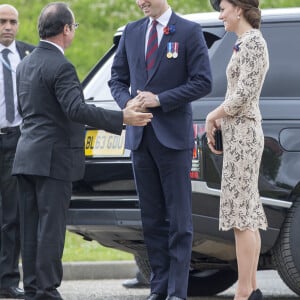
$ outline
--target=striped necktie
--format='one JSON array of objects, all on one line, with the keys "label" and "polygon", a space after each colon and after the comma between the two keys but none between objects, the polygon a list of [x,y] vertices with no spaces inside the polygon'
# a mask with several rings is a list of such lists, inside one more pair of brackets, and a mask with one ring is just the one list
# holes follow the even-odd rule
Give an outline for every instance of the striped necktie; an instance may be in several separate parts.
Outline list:
[{"label": "striped necktie", "polygon": [[3,72],[4,86],[4,93],[6,109],[6,118],[11,124],[14,120],[15,116],[14,97],[13,90],[13,85],[12,72],[10,66],[10,62],[8,58],[8,54],[12,51],[6,48],[2,50],[2,56],[5,62],[2,63]]},{"label": "striped necktie", "polygon": [[158,40],[157,29],[156,27],[158,23],[157,20],[153,20],[152,23],[147,44],[146,59],[146,67],[148,74],[148,78],[151,74],[150,73],[154,66],[156,61],[158,46]]}]

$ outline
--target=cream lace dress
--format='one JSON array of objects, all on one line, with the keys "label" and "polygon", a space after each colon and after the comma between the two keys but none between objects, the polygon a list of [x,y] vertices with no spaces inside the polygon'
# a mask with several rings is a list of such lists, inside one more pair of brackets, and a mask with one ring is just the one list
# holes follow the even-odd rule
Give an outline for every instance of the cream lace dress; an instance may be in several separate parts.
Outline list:
[{"label": "cream lace dress", "polygon": [[261,90],[269,64],[268,52],[266,43],[259,30],[253,29],[248,31],[238,38],[234,51],[226,71],[228,84],[225,99],[222,105],[228,116],[222,119],[221,125],[222,129],[224,150],[223,155],[223,164],[220,205],[220,219],[219,226],[220,230],[228,230],[232,228],[236,228],[242,230],[248,229],[253,230],[267,228],[267,220],[260,199],[258,188],[258,181],[259,171],[264,144],[264,138],[261,123],[261,114],[259,108],[259,99]]}]

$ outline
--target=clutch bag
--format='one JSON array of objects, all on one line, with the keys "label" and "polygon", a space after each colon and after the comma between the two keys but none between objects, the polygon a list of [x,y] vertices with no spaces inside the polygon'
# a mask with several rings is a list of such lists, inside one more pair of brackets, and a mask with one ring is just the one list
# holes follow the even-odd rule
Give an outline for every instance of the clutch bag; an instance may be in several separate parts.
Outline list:
[{"label": "clutch bag", "polygon": [[215,150],[219,151],[223,151],[223,149],[222,134],[221,129],[217,129],[215,132],[215,136],[214,134],[215,140]]}]

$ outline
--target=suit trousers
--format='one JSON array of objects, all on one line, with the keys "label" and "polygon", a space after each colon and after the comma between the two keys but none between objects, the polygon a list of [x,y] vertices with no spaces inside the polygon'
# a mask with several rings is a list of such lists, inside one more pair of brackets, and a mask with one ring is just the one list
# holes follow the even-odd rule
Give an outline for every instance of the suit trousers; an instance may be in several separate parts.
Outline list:
[{"label": "suit trousers", "polygon": [[172,296],[176,296],[186,300],[190,263],[193,231],[192,224],[191,197],[191,185],[190,176],[192,153],[191,149],[183,150],[176,150],[168,148],[161,144],[157,138],[151,124],[144,128],[143,138],[138,149],[132,152],[133,167],[140,204],[144,238],[152,271],[151,278],[151,293],[157,293]]},{"label": "suit trousers", "polygon": [[0,288],[15,287],[19,286],[20,275],[19,271],[20,245],[20,230],[18,206],[19,192],[16,177],[11,175],[13,162],[14,160],[16,147],[20,134],[19,128],[9,133],[0,135],[0,216],[1,233],[0,240]]},{"label": "suit trousers", "polygon": [[19,208],[20,206],[21,249],[23,266],[25,298],[27,300],[41,300],[62,299],[56,287],[60,286],[63,274],[61,258],[62,258],[65,238],[67,212],[70,201],[72,189],[72,183],[69,181],[58,180],[53,178],[33,175],[17,175],[21,194]]}]

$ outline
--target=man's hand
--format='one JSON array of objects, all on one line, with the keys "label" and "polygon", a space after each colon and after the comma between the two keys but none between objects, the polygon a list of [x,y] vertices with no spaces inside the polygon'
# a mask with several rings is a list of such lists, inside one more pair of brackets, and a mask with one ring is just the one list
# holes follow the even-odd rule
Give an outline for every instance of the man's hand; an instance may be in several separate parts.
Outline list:
[{"label": "man's hand", "polygon": [[151,92],[143,91],[138,90],[137,92],[138,94],[135,98],[139,100],[141,104],[140,104],[143,109],[152,108],[160,106],[160,104],[157,100],[156,97],[156,95]]},{"label": "man's hand", "polygon": [[147,112],[149,111],[145,108],[142,108],[142,103],[143,105],[141,97],[137,96],[136,97],[132,99],[127,102],[126,107],[129,107],[133,109],[138,112]]},{"label": "man's hand", "polygon": [[137,126],[144,126],[148,124],[151,120],[153,116],[152,113],[148,113],[136,111],[135,107],[134,105],[130,105],[123,109],[123,122],[128,125]]}]

